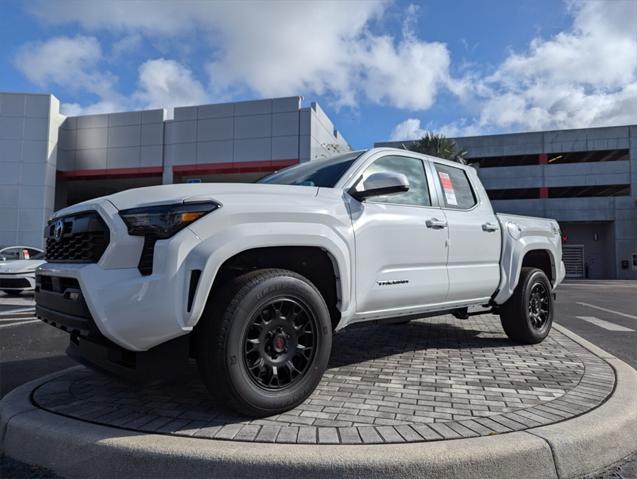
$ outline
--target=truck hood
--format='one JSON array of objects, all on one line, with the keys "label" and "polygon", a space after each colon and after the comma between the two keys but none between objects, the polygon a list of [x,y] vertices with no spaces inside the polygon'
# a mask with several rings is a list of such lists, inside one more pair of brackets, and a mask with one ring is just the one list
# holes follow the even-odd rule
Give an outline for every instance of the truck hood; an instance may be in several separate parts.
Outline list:
[{"label": "truck hood", "polygon": [[200,201],[213,200],[222,204],[237,195],[248,195],[289,197],[289,202],[294,202],[296,198],[308,198],[316,196],[318,191],[318,187],[248,183],[202,183],[200,184],[178,184],[154,186],[127,190],[100,198],[90,200],[59,211],[54,215],[57,216],[85,209],[98,202],[106,200],[113,204],[118,210],[147,206],[175,203],[185,201]]},{"label": "truck hood", "polygon": [[0,262],[0,274],[5,273],[27,273],[34,272],[38,266],[39,266],[47,262],[43,260],[10,260],[12,261]]}]

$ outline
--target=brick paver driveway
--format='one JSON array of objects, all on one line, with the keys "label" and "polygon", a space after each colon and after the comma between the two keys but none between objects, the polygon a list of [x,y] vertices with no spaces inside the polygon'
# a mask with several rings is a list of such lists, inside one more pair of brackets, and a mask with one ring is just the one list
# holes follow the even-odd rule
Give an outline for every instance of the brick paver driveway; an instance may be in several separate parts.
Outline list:
[{"label": "brick paver driveway", "polygon": [[449,316],[419,320],[405,325],[365,325],[345,330],[335,336],[331,364],[316,392],[303,404],[287,413],[260,420],[246,420],[215,406],[199,379],[194,365],[179,383],[138,387],[81,368],[41,385],[32,395],[36,405],[49,411],[92,422],[140,431],[228,440],[291,443],[369,443],[426,441],[496,434],[557,422],[583,413],[600,404],[611,392],[614,385],[614,373],[608,364],[556,330],[542,344],[531,346],[514,345],[503,333],[498,317],[489,315],[463,321]]}]

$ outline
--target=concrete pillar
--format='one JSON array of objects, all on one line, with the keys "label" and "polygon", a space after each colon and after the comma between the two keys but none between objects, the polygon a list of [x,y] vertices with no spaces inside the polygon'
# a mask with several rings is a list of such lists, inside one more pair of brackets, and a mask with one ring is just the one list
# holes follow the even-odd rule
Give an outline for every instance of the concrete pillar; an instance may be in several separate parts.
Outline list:
[{"label": "concrete pillar", "polygon": [[64,118],[59,112],[59,101],[54,96],[46,94],[26,94],[0,93],[0,165],[3,171],[0,177],[0,244],[16,244],[39,247],[43,246],[43,230],[46,220],[54,210],[58,139],[58,130]]}]

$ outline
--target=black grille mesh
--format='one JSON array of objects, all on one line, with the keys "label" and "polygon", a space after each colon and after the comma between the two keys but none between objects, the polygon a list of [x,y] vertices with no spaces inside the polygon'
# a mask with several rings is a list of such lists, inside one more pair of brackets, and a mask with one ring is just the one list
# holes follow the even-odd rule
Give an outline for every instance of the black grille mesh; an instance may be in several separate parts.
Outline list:
[{"label": "black grille mesh", "polygon": [[[45,231],[46,243],[46,261],[51,262],[69,262],[92,263],[98,262],[109,243],[109,232],[108,228],[97,212],[91,211],[55,219],[48,224]],[[59,239],[55,239],[55,227],[59,220],[63,225],[62,234]]]}]

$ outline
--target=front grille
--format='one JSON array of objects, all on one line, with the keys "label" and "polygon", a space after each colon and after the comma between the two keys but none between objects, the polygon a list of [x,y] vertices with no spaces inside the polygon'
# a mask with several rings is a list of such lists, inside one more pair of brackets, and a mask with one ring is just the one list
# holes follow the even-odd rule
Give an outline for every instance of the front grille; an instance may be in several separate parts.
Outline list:
[{"label": "front grille", "polygon": [[148,235],[144,237],[144,243],[138,266],[138,269],[143,276],[146,276],[152,274],[153,263],[154,259],[154,248],[158,238],[154,236]]},{"label": "front grille", "polygon": [[49,222],[45,230],[46,246],[46,261],[53,263],[59,262],[80,263],[97,263],[108,246],[110,238],[110,233],[108,228],[97,212],[93,211],[88,211],[55,219]]},{"label": "front grille", "polygon": [[5,288],[29,288],[30,284],[28,280],[23,278],[0,278],[0,289]]}]

